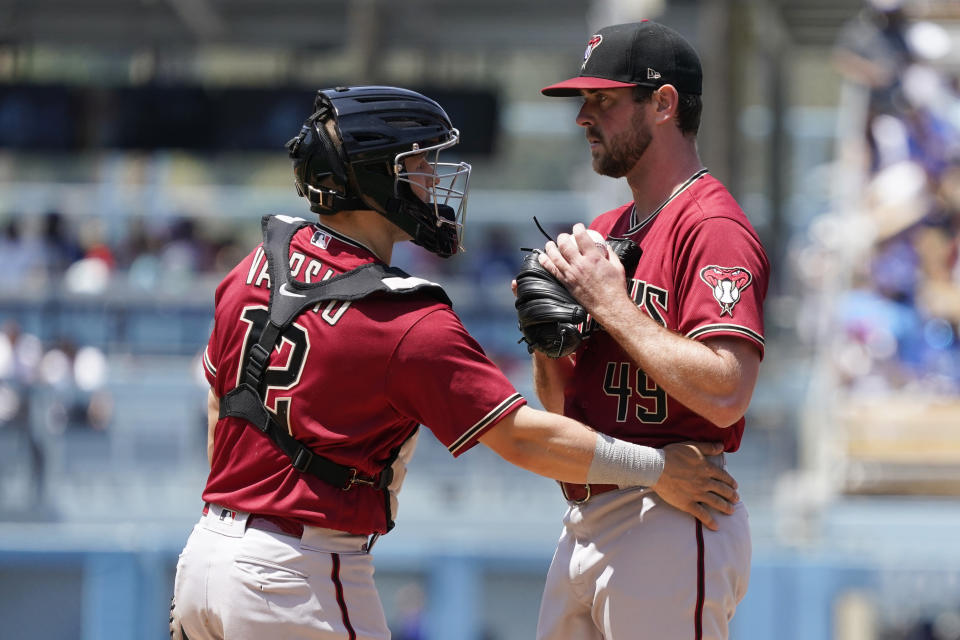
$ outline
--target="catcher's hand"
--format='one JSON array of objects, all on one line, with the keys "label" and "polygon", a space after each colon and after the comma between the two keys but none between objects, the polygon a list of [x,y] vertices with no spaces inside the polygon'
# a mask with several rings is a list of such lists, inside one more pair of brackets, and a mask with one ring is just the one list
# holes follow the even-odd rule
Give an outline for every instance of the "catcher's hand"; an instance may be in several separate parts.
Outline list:
[{"label": "catcher's hand", "polygon": [[525,257],[516,278],[517,285],[515,306],[518,313],[519,328],[530,352],[537,350],[552,358],[560,358],[570,354],[578,348],[583,338],[579,325],[586,321],[587,312],[573,297],[562,284],[538,262],[539,251],[530,251]]}]

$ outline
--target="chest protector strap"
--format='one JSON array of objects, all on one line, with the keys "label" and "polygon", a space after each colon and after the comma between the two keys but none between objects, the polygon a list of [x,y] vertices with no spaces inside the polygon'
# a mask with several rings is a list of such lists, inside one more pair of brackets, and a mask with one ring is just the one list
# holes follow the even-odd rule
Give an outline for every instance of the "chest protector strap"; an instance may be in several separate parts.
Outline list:
[{"label": "chest protector strap", "polygon": [[354,301],[376,293],[395,295],[418,293],[430,296],[448,305],[452,303],[439,285],[411,276],[399,269],[372,263],[316,283],[303,283],[292,278],[288,268],[290,243],[295,232],[311,223],[303,219],[284,216],[264,216],[262,220],[263,242],[270,282],[269,320],[260,330],[259,340],[251,347],[240,384],[221,399],[219,417],[238,417],[244,419],[265,434],[290,458],[292,466],[302,473],[312,474],[326,483],[347,491],[357,484],[367,485],[380,490],[386,489],[392,481],[393,471],[390,463],[374,477],[360,476],[356,468],[344,466],[317,454],[290,434],[285,426],[280,425],[264,403],[263,381],[270,357],[283,333],[300,313],[320,303],[333,300]]}]

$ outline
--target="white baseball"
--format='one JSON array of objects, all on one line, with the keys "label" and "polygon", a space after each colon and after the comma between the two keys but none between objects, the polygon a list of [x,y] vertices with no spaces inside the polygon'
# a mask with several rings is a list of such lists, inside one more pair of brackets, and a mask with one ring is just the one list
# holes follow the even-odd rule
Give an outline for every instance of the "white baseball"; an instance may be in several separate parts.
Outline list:
[{"label": "white baseball", "polygon": [[600,248],[607,250],[608,248],[605,242],[605,238],[600,233],[595,230],[591,229],[587,229],[587,233],[590,237],[597,245]]}]

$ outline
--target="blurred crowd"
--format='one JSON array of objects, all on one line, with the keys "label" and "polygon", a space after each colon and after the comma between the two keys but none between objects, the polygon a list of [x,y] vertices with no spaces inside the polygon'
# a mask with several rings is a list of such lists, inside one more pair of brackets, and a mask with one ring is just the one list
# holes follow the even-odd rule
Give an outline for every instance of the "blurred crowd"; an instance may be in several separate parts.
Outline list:
[{"label": "blurred crowd", "polygon": [[[840,178],[855,192],[851,211],[833,212],[812,226],[813,243],[819,249],[802,253],[796,272],[807,275],[806,287],[831,292],[834,314],[821,328],[843,382],[849,390],[862,393],[920,390],[931,394],[960,392],[960,260],[960,79],[943,61],[951,49],[950,36],[936,23],[913,19],[899,0],[871,0],[861,14],[843,28],[835,48],[836,67],[860,101],[863,129],[853,134],[860,166]],[[833,250],[834,260],[823,258]]]},{"label": "blurred crowd", "polygon": [[960,640],[960,609],[952,608],[931,614],[919,616],[884,629],[878,634],[878,640]]},{"label": "blurred crowd", "polygon": [[[27,490],[36,504],[43,503],[48,439],[70,431],[106,432],[112,416],[112,399],[107,387],[107,360],[101,350],[91,346],[79,346],[67,339],[61,339],[47,345],[37,337],[24,331],[16,321],[6,321],[0,329],[0,434],[5,436],[4,455],[19,457],[19,466],[29,465]],[[16,466],[6,459],[3,466],[8,470]]]},{"label": "blurred crowd", "polygon": [[[0,294],[22,292],[31,287],[64,287],[70,292],[95,294],[120,284],[144,291],[177,291],[196,286],[199,278],[210,277],[216,282],[241,260],[259,239],[259,221],[220,220],[218,225],[206,225],[194,218],[184,216],[161,220],[134,218],[106,222],[99,218],[63,215],[55,210],[39,216],[0,215],[0,253],[4,258],[5,269],[0,270]],[[463,300],[466,305],[486,306],[492,297],[502,301],[504,291],[511,299],[509,285],[522,258],[521,247],[524,243],[508,225],[475,223],[466,229],[466,252],[452,259],[443,260],[410,243],[399,244],[392,259],[394,264],[414,274],[441,282],[470,281],[479,300]],[[303,217],[314,219],[308,211]]]},{"label": "blurred crowd", "polygon": [[216,232],[202,227],[192,218],[180,217],[164,220],[127,219],[106,225],[100,218],[66,216],[55,210],[38,217],[12,214],[0,219],[0,255],[4,256],[5,269],[0,272],[0,293],[42,287],[84,294],[95,294],[119,285],[142,291],[179,291],[192,286],[198,276],[225,273],[243,256],[235,234],[229,230]]}]

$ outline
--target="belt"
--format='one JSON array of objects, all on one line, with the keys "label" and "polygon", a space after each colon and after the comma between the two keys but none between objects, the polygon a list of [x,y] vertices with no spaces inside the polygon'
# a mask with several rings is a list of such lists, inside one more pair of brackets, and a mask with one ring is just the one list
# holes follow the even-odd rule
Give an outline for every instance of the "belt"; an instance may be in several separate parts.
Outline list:
[{"label": "belt", "polygon": [[300,522],[285,518],[274,516],[256,514],[252,514],[248,517],[247,524],[247,528],[253,528],[274,533],[293,536],[298,538],[302,538],[304,531],[304,525]]},{"label": "belt", "polygon": [[[274,533],[302,538],[304,531],[304,525],[300,522],[280,517],[255,514],[251,514],[247,521],[247,527]],[[374,533],[367,537],[367,542],[364,548],[364,553],[370,553],[376,541],[382,534]]]},{"label": "belt", "polygon": [[[273,515],[249,514],[246,521],[246,527],[283,535],[293,536],[299,539],[304,536],[305,525],[298,521]],[[382,534],[376,532],[369,535],[363,550],[369,554],[375,543]],[[204,503],[203,514],[208,515],[210,503]]]},{"label": "belt", "polygon": [[600,494],[619,489],[619,485],[613,484],[583,484],[559,482],[561,489],[566,500],[577,504],[581,504],[593,497]]},{"label": "belt", "polygon": [[[247,519],[246,526],[262,530],[280,534],[289,535],[299,538],[303,537],[304,529],[304,525],[297,521],[276,516],[256,514],[250,514]],[[202,512],[206,516],[209,512],[210,504],[205,502]]]}]

